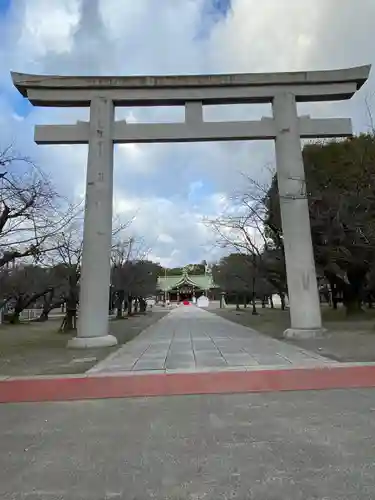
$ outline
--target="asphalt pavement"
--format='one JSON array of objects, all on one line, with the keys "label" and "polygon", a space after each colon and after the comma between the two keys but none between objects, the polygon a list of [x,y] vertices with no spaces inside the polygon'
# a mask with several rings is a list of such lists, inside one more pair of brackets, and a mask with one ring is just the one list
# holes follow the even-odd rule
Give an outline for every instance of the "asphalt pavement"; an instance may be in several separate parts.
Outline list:
[{"label": "asphalt pavement", "polygon": [[282,500],[373,500],[375,496],[375,390],[332,390],[279,393],[121,399],[58,403],[7,404],[0,407],[0,499],[5,500],[98,500],[110,499],[143,500],[212,500],[231,499]]}]

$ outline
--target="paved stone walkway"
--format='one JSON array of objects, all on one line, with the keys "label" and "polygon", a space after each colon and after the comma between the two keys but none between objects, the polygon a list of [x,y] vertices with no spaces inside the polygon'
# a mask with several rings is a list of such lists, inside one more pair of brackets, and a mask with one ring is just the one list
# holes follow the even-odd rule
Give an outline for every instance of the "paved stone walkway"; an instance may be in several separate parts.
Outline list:
[{"label": "paved stone walkway", "polygon": [[233,370],[251,370],[263,367],[307,367],[335,364],[334,361],[283,342],[270,338],[250,329],[234,323],[194,306],[182,306],[173,310],[161,320],[144,331],[137,337],[91,369],[88,373],[103,372],[126,372],[130,374],[136,372],[191,372]]}]

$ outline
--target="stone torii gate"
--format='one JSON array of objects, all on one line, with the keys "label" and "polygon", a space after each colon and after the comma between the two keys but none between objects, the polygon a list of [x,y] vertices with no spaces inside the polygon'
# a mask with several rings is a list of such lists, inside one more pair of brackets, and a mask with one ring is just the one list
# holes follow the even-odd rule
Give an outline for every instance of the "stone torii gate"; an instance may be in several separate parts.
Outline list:
[{"label": "stone torii gate", "polygon": [[[239,140],[274,140],[284,242],[291,321],[291,328],[284,332],[285,336],[314,336],[323,332],[311,236],[307,195],[300,139],[305,138],[351,136],[351,119],[311,119],[307,116],[299,117],[297,113],[297,102],[342,100],[351,98],[369,77],[370,65],[342,70],[284,73],[169,76],[94,77],[58,76],[42,76],[12,73],[14,85],[33,105],[61,107],[90,107],[90,121],[69,125],[50,125],[36,126],[35,141],[39,144],[89,144],[88,155],[79,320],[77,336],[69,342],[69,346],[79,348],[116,345],[116,338],[108,334],[108,313],[113,193],[113,143],[181,142]],[[178,106],[185,105],[185,122],[169,124],[128,123],[114,120],[114,106]],[[264,118],[258,121],[230,122],[204,122],[202,106],[240,103],[272,103],[273,118]]]}]

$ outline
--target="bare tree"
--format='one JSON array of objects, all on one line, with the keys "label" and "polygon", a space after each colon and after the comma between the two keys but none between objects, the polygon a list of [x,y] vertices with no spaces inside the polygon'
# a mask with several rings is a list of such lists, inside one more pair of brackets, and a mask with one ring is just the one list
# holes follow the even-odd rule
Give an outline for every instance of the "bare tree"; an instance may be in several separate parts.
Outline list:
[{"label": "bare tree", "polygon": [[286,279],[284,252],[282,237],[280,231],[273,231],[267,219],[268,215],[267,196],[269,186],[261,184],[246,176],[246,191],[237,193],[230,198],[230,205],[217,219],[206,219],[206,223],[216,234],[216,243],[222,248],[227,248],[238,253],[248,255],[252,262],[252,267],[257,268],[257,273],[253,273],[253,305],[257,292],[257,287],[263,285],[262,280],[268,281],[281,297],[282,307],[285,307]]},{"label": "bare tree", "polygon": [[79,283],[81,271],[82,243],[82,234],[80,229],[77,224],[70,227],[56,238],[56,251],[57,263],[55,267],[57,275],[62,287],[61,296],[61,303],[65,305],[65,315],[59,330],[65,332],[70,331],[76,328],[77,311],[79,298]]},{"label": "bare tree", "polygon": [[117,301],[116,305],[117,309],[117,318],[123,318],[122,305],[125,301],[128,317],[133,313],[133,301],[134,303],[134,313],[138,312],[139,305],[142,313],[145,311],[145,298],[156,293],[157,278],[161,269],[159,265],[147,260],[127,260],[120,265],[114,266],[112,270],[112,282],[116,291]]},{"label": "bare tree", "polygon": [[134,238],[130,237],[128,240],[122,241],[118,240],[112,248],[112,258],[111,281],[111,289],[113,294],[113,298],[112,302],[116,309],[117,319],[123,318],[123,309],[125,298],[127,298],[126,307],[128,308],[130,302],[130,309],[131,307],[131,302],[129,292],[127,297],[125,297],[126,291],[128,287],[124,282],[124,270],[129,262],[131,261],[133,255],[134,243]]},{"label": "bare tree", "polygon": [[[59,305],[64,304],[66,308],[64,317],[59,331],[67,332],[75,329],[77,325],[77,313],[79,305],[79,288],[81,272],[83,241],[82,217],[76,219],[76,221],[55,237],[54,242],[54,250],[51,257],[51,264],[54,268],[55,272],[56,280],[60,283],[59,294],[50,305],[50,307],[56,307]],[[116,221],[112,233],[114,239],[121,238],[122,233],[126,231],[131,223],[131,221],[124,222]],[[121,245],[115,242],[111,252],[119,257],[121,250]],[[123,250],[125,253],[125,244]]]},{"label": "bare tree", "polygon": [[59,196],[48,179],[29,159],[15,155],[10,147],[0,152],[0,267],[11,263],[18,259],[29,257],[35,260],[52,248],[52,240],[76,215],[77,207],[73,206],[65,199]]},{"label": "bare tree", "polygon": [[9,318],[10,322],[14,324],[19,322],[21,313],[30,306],[41,300],[53,290],[55,286],[55,282],[53,274],[53,269],[47,267],[20,264],[16,266],[8,269],[4,268],[1,271],[1,284],[2,302],[3,306],[7,302],[11,303],[13,307],[13,311]]},{"label": "bare tree", "polygon": [[[135,262],[139,263],[146,262],[150,249],[145,243],[143,239],[137,239],[133,236],[124,240],[117,240],[112,249],[112,261],[111,284],[113,289],[115,305],[118,319],[123,318],[123,308],[127,309],[127,315],[130,316],[133,311],[133,304],[137,294],[137,280],[139,277],[135,271],[134,264]],[[135,301],[135,310],[137,307],[137,302]]]}]

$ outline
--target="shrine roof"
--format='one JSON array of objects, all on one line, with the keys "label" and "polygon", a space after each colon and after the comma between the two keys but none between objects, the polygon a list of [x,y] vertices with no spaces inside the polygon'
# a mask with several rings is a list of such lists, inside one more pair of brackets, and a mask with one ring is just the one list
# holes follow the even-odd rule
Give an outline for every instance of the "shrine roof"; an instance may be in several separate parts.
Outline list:
[{"label": "shrine roof", "polygon": [[217,286],[214,282],[210,274],[195,275],[181,274],[181,275],[162,277],[158,277],[158,286],[159,290],[166,291],[185,285],[195,286],[197,288],[204,289],[217,288]]}]

